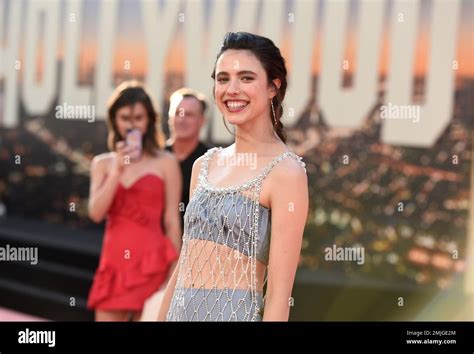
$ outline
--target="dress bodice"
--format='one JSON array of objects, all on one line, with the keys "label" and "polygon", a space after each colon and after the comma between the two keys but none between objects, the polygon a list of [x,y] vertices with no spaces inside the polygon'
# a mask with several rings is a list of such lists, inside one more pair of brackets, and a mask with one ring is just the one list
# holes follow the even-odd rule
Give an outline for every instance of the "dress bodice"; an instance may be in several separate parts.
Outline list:
[{"label": "dress bodice", "polygon": [[131,186],[127,187],[120,183],[116,192],[111,206],[108,212],[107,216],[109,224],[119,222],[124,218],[135,222],[147,228],[155,230],[161,229],[161,223],[164,206],[164,182],[159,175],[148,173],[138,178]]}]

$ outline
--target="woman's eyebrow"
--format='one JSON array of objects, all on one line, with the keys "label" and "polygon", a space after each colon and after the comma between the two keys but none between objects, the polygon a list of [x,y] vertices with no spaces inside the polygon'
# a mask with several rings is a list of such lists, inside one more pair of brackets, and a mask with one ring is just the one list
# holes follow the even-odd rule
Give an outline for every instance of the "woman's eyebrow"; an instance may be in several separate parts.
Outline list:
[{"label": "woman's eyebrow", "polygon": [[[241,76],[244,75],[253,75],[257,76],[258,75],[254,72],[249,70],[245,70],[237,72],[237,75]],[[221,71],[216,74],[216,76],[229,75],[229,73],[225,71]]]},{"label": "woman's eyebrow", "polygon": [[258,75],[254,72],[249,70],[244,70],[246,71],[240,71],[236,74],[241,75],[253,75],[257,76]]}]

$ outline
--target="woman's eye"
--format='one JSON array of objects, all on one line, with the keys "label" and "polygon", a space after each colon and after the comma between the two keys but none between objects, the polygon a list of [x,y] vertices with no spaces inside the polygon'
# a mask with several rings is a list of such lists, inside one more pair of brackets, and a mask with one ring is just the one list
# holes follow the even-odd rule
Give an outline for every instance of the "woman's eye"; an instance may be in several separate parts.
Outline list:
[{"label": "woman's eye", "polygon": [[251,81],[253,80],[253,77],[245,76],[243,77],[242,78],[243,81],[248,81],[246,82]]},{"label": "woman's eye", "polygon": [[229,80],[226,78],[218,78],[217,81],[219,83],[227,82]]}]

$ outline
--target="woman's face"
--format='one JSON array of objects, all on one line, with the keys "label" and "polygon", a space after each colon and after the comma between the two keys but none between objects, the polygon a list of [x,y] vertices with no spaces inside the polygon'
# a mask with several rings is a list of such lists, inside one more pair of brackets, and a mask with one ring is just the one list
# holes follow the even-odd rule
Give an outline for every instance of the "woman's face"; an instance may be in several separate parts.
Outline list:
[{"label": "woman's face", "polygon": [[261,116],[268,116],[270,109],[270,100],[276,93],[275,89],[272,85],[268,85],[266,72],[260,62],[252,52],[248,50],[226,50],[219,58],[216,63],[215,80],[215,100],[218,107],[228,122],[232,124],[239,125],[246,123],[251,120]]},{"label": "woman's face", "polygon": [[116,125],[122,139],[125,139],[126,134],[127,130],[132,128],[136,128],[140,130],[142,134],[142,137],[146,133],[148,125],[148,120],[147,112],[145,106],[141,103],[137,103],[134,105],[121,107],[116,113]]}]

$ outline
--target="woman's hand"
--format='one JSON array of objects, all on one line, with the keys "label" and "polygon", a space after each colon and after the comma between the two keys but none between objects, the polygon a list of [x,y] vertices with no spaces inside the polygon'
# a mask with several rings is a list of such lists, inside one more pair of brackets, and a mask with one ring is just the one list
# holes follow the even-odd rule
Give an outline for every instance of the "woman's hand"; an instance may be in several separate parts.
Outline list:
[{"label": "woman's hand", "polygon": [[127,146],[124,141],[120,141],[116,143],[116,150],[115,148],[116,153],[113,160],[111,168],[111,173],[117,175],[121,175],[125,169],[132,161],[129,155],[134,152],[138,148],[131,146]]}]

